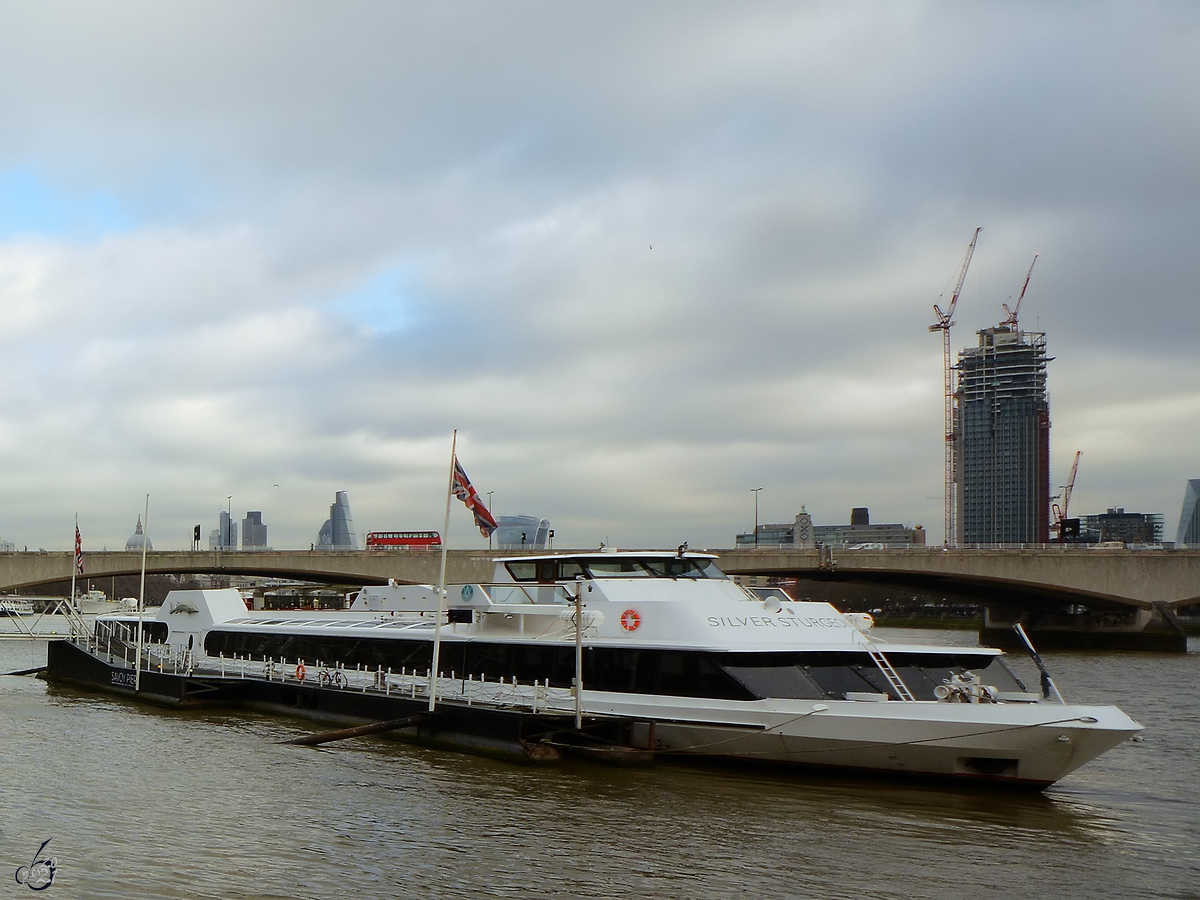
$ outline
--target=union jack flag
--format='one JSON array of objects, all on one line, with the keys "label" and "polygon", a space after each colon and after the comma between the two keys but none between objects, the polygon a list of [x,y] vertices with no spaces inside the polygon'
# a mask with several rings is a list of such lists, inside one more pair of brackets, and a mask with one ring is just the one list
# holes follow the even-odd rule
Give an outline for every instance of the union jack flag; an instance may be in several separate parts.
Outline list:
[{"label": "union jack flag", "polygon": [[75,554],[74,561],[76,570],[79,575],[84,575],[84,569],[81,535],[77,524],[75,531]]},{"label": "union jack flag", "polygon": [[471,483],[465,471],[455,456],[454,463],[453,488],[453,494],[473,512],[475,523],[484,537],[490,537],[497,527],[497,522],[483,503],[479,495]]}]

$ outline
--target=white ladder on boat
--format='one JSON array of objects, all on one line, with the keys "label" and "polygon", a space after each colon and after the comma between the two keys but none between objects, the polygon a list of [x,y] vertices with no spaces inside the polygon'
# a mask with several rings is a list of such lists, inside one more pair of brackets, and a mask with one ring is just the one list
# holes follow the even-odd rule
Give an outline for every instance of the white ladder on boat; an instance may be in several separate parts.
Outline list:
[{"label": "white ladder on boat", "polygon": [[865,647],[873,659],[901,700],[912,701],[916,699],[896,672],[881,650],[868,642]]}]

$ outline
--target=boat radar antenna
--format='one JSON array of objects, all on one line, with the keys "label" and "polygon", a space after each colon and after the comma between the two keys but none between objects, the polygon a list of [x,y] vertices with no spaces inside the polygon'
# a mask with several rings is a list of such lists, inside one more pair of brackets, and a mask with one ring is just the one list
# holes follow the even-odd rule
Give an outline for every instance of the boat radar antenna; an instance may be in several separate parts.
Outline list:
[{"label": "boat radar antenna", "polygon": [[954,424],[953,389],[953,371],[951,363],[950,329],[952,325],[952,319],[982,227],[975,230],[967,250],[948,309],[944,314],[937,303],[933,307],[938,322],[928,327],[931,332],[941,331],[943,336],[945,455],[945,524],[944,547],[954,547],[956,543],[955,488],[955,452],[956,436]]},{"label": "boat radar antenna", "polygon": [[1014,308],[1010,310],[1007,303],[1002,303],[1006,316],[1006,320],[1000,324],[1006,326],[1013,332],[1019,331],[1018,322],[1018,315],[1020,306],[1028,287],[1034,266],[1040,253],[1035,253],[1025,279],[1016,304]]}]

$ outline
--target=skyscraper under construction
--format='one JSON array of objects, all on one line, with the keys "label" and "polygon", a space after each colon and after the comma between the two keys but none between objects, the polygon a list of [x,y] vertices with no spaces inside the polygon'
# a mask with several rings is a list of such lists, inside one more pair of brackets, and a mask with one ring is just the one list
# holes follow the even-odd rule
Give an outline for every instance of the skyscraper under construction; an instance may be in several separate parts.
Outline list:
[{"label": "skyscraper under construction", "polygon": [[979,345],[959,353],[956,422],[958,545],[1047,543],[1050,515],[1049,432],[1050,425],[1046,375],[1045,335],[1003,325],[978,331]]}]

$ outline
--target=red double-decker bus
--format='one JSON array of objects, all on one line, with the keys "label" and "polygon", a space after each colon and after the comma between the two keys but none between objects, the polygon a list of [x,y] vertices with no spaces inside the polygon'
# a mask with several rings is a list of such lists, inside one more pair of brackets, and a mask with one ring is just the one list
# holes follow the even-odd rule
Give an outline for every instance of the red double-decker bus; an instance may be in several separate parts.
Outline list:
[{"label": "red double-decker bus", "polygon": [[441,538],[439,533],[432,531],[422,532],[371,532],[366,535],[366,549],[370,550],[407,549],[425,549],[441,547]]}]

